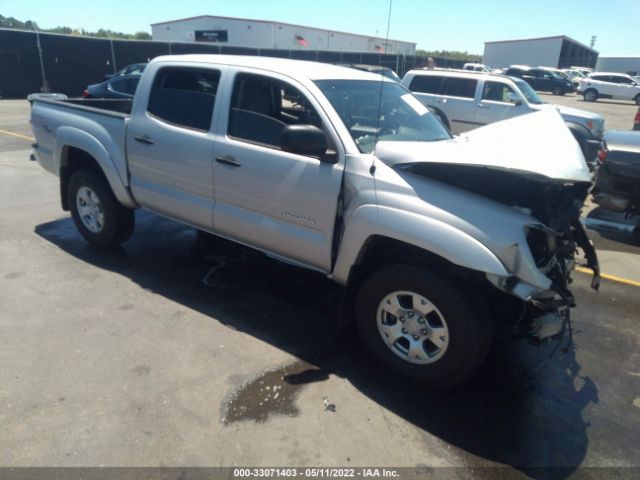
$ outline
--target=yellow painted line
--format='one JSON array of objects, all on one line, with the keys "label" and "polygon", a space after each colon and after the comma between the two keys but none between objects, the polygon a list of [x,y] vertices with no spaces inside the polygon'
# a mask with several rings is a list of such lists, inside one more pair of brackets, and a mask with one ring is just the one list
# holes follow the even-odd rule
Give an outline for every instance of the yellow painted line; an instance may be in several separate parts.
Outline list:
[{"label": "yellow painted line", "polygon": [[31,137],[16,133],[0,129],[0,134],[2,134],[30,141],[34,141],[35,139]]},{"label": "yellow painted line", "polygon": [[[601,273],[601,278],[619,283],[637,287],[640,287],[640,282],[609,274]],[[582,273],[590,274],[594,273],[589,269],[584,267],[576,266],[575,270]]]}]

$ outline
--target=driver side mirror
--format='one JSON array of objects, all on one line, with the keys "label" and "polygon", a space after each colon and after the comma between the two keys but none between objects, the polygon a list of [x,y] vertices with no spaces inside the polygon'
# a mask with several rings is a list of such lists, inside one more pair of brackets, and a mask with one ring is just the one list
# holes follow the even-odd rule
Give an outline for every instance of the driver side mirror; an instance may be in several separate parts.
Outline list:
[{"label": "driver side mirror", "polygon": [[335,164],[338,160],[338,156],[333,152],[327,152],[328,148],[328,143],[324,132],[316,126],[307,124],[299,125],[287,125],[284,129],[281,136],[280,146],[282,150],[291,153],[318,158],[321,162]]},{"label": "driver side mirror", "polygon": [[511,103],[515,106],[519,106],[523,104],[522,100],[519,95],[518,95],[514,93],[510,93],[508,96],[508,101]]}]

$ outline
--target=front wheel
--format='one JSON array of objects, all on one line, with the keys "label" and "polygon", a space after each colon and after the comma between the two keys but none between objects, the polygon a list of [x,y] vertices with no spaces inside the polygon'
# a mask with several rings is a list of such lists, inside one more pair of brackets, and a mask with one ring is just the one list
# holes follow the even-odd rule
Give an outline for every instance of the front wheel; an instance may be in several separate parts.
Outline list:
[{"label": "front wheel", "polygon": [[458,292],[444,279],[420,267],[408,266],[390,266],[380,268],[367,278],[358,292],[355,308],[357,325],[362,339],[370,351],[384,366],[429,388],[447,388],[462,382],[479,364],[487,352],[491,339],[491,328],[483,305],[472,305],[469,298]]},{"label": "front wheel", "polygon": [[565,92],[563,87],[558,86],[553,88],[553,95],[562,96],[560,95],[564,95]]},{"label": "front wheel", "polygon": [[74,223],[80,234],[92,245],[103,248],[109,248],[120,244],[129,239],[133,232],[134,226],[134,210],[127,209],[118,202],[105,179],[92,171],[86,170],[78,170],[69,178],[67,193],[67,198]]},{"label": "front wheel", "polygon": [[598,94],[596,90],[590,89],[586,91],[585,91],[583,95],[584,100],[590,102],[596,101],[598,97]]},{"label": "front wheel", "polygon": [[635,104],[639,106],[640,106],[640,94],[639,94],[635,97],[634,101],[635,99]]}]

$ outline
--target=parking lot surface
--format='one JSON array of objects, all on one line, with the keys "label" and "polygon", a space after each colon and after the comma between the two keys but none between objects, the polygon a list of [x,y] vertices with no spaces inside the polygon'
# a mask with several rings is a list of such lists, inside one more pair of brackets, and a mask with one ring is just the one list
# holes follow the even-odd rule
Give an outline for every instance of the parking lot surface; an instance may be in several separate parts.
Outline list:
[{"label": "parking lot surface", "polygon": [[[498,466],[503,477],[567,478],[571,476],[633,478],[640,474],[640,249],[629,236],[591,233],[601,255],[605,274],[610,266],[624,282],[604,280],[599,294],[589,288],[590,276],[576,272],[573,288],[579,306],[573,311],[574,345],[549,357],[556,344],[536,348],[522,341],[497,344],[477,376],[453,391],[428,393],[380,369],[363,349],[352,329],[337,330],[335,323],[339,290],[326,279],[267,259],[158,216],[138,211],[135,236],[120,249],[109,253],[90,248],[77,233],[68,214],[60,209],[58,180],[29,159],[28,103],[3,100],[0,104],[0,412],[0,466],[378,466],[411,467],[428,476],[444,471],[438,467],[467,467],[454,473],[459,478],[491,478]],[[607,127],[624,128],[623,114],[607,119]],[[552,99],[586,109],[574,95]],[[619,108],[602,101],[588,107]]]}]

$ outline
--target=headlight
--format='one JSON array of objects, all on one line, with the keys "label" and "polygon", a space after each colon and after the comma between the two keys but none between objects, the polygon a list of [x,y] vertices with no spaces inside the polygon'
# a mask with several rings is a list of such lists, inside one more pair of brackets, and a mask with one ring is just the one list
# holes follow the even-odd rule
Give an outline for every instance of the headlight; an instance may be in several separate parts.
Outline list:
[{"label": "headlight", "polygon": [[559,234],[553,230],[542,226],[532,225],[527,227],[527,242],[537,267],[545,272],[553,264],[560,244]]}]

